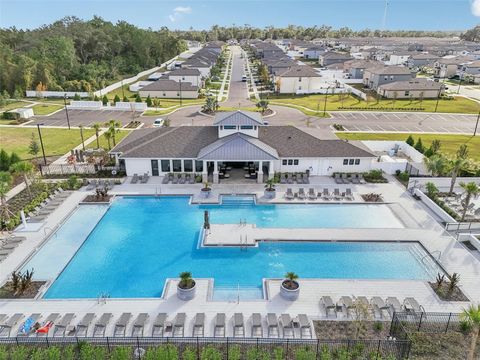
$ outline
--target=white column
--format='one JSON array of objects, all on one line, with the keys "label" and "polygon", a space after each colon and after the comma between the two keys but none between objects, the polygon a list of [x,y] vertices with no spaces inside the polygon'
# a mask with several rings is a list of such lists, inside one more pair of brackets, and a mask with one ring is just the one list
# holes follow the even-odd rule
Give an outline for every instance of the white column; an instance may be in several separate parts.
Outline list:
[{"label": "white column", "polygon": [[257,183],[261,184],[262,182],[263,184],[263,161],[260,161],[259,164],[259,168],[257,174]]},{"label": "white column", "polygon": [[203,160],[202,163],[202,181],[203,183],[208,182],[208,175],[207,162]]},{"label": "white column", "polygon": [[213,183],[219,183],[218,165],[217,161],[214,161],[214,165],[213,178]]},{"label": "white column", "polygon": [[268,179],[272,179],[274,177],[273,162],[274,161],[269,161],[268,170]]}]

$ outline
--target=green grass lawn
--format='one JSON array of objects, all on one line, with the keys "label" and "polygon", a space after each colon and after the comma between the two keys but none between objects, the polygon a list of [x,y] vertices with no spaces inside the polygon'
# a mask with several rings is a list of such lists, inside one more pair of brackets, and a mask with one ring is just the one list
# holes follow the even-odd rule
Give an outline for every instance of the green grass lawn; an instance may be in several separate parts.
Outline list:
[{"label": "green grass lawn", "polygon": [[33,106],[33,110],[35,115],[47,115],[52,113],[64,107],[65,106],[61,105],[42,103],[44,104],[38,104]]},{"label": "green grass lawn", "polygon": [[25,101],[21,100],[23,101],[13,101],[9,103],[5,106],[0,108],[0,112],[7,111],[19,108],[24,107],[29,104],[31,104],[31,102]]},{"label": "green grass lawn", "polygon": [[[131,133],[131,130],[120,130],[116,135],[116,142],[117,144],[128,135]],[[100,148],[102,148],[108,150],[108,142],[104,136],[100,134],[99,138],[99,142]],[[97,148],[97,143],[95,139],[94,141],[87,145],[86,144],[86,148]],[[111,147],[113,147],[113,143],[111,140]]]},{"label": "green grass lawn", "polygon": [[[352,96],[344,96],[343,101],[339,95],[329,95],[327,99],[327,110],[339,110],[340,107],[359,108],[367,108],[372,111],[379,109],[386,111],[394,105],[395,111],[399,111],[410,108],[426,108],[422,111],[431,112],[435,111],[436,99],[431,99],[418,100],[400,99],[394,101],[390,99],[380,99],[379,101],[372,99],[367,102]],[[302,106],[314,111],[323,109],[325,99],[325,95],[320,95],[299,95],[295,96],[289,95],[270,95],[269,99],[271,103],[290,104]],[[452,100],[440,100],[438,106],[437,112],[454,113],[477,113],[480,109],[480,104],[472,100],[461,97],[456,97]]]},{"label": "green grass lawn", "polygon": [[[45,147],[45,152],[47,156],[56,155],[63,155],[81,143],[80,130],[71,128],[71,130],[65,129],[43,128],[41,130],[43,142]],[[28,153],[32,132],[39,143],[37,128],[28,128],[24,127],[18,128],[12,128],[0,127],[0,148],[4,149],[8,152],[14,151],[22,158],[30,158],[33,156]],[[85,140],[94,134],[94,129],[84,129],[84,138]],[[41,150],[40,153],[36,156],[41,156]]]},{"label": "green grass lawn", "polygon": [[[480,136],[454,135],[433,134],[411,133],[412,137],[414,137],[415,141],[420,137],[425,147],[429,147],[431,143],[434,139],[440,140],[441,144],[441,151],[446,154],[451,155],[455,154],[460,145],[464,144],[468,145],[470,157],[477,160],[480,160]],[[355,140],[406,140],[410,134],[400,133],[360,133],[336,132],[337,136],[342,139]]]}]

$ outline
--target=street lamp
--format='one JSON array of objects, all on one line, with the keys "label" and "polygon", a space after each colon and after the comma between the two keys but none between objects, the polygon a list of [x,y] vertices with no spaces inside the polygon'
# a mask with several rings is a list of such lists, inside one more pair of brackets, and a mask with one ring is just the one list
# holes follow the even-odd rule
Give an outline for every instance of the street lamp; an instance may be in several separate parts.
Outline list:
[{"label": "street lamp", "polygon": [[83,151],[85,151],[84,139],[83,134],[83,125],[79,125],[81,138]]},{"label": "street lamp", "polygon": [[43,141],[40,128],[41,125],[45,125],[42,123],[40,124],[36,124],[39,136],[39,138],[41,146],[44,162],[44,165],[47,165],[47,162],[44,148]]},{"label": "street lamp", "polygon": [[480,110],[477,117],[477,118],[475,127],[473,136],[476,136],[476,134],[480,118]]},{"label": "street lamp", "polygon": [[459,79],[459,83],[457,91],[457,94],[461,93],[460,92],[460,90],[464,74],[465,74],[463,71],[461,74],[460,72]]},{"label": "street lamp", "polygon": [[64,103],[66,115],[67,119],[68,129],[70,129],[70,126],[69,115],[66,101],[67,97],[66,92],[64,95]]},{"label": "street lamp", "polygon": [[326,115],[326,109],[327,103],[328,93],[330,86],[329,88],[328,86],[326,91],[324,103],[323,114],[324,118]]},{"label": "street lamp", "polygon": [[442,90],[443,90],[444,86],[444,84],[440,84],[442,85],[440,86],[438,94],[436,103],[434,112],[437,112],[439,102]]},{"label": "street lamp", "polygon": [[182,106],[182,81],[180,78],[179,82],[179,86],[180,102],[180,106]]}]

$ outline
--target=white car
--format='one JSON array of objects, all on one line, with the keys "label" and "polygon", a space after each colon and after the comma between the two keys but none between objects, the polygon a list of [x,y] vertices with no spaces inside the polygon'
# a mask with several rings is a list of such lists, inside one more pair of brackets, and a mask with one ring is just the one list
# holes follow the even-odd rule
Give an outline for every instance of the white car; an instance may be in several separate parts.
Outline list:
[{"label": "white car", "polygon": [[164,119],[162,118],[157,118],[159,119],[155,119],[153,123],[153,127],[162,127],[164,124]]}]

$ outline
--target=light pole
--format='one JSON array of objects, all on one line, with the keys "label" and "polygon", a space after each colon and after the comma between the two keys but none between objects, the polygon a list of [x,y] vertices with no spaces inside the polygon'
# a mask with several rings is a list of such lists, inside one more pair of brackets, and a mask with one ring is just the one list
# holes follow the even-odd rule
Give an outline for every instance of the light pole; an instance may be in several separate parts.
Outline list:
[{"label": "light pole", "polygon": [[476,134],[480,118],[480,110],[477,117],[477,118],[475,127],[473,136],[476,136]]},{"label": "light pole", "polygon": [[69,115],[66,101],[67,97],[66,92],[64,95],[64,103],[66,115],[67,119],[68,129],[70,129],[70,126]]},{"label": "light pole", "polygon": [[326,91],[324,103],[323,114],[324,118],[326,115],[326,111],[327,101],[328,95],[328,91],[330,87],[329,88],[328,86]]},{"label": "light pole", "polygon": [[125,97],[124,90],[123,82],[123,78],[121,81],[122,95],[122,102]]},{"label": "light pole", "polygon": [[461,93],[460,92],[460,90],[464,74],[464,72],[462,72],[461,74],[460,72],[459,81],[459,86],[458,84],[457,94]]},{"label": "light pole", "polygon": [[182,106],[182,81],[180,78],[179,85],[179,89],[180,91],[179,90],[180,98],[180,106]]},{"label": "light pole", "polygon": [[40,128],[41,125],[45,125],[42,123],[41,124],[37,124],[37,128],[42,151],[44,161],[44,165],[47,165],[47,162],[44,148],[43,141]]},{"label": "light pole", "polygon": [[84,152],[85,150],[84,142],[83,131],[83,125],[79,125],[81,138],[82,142],[82,148]]},{"label": "light pole", "polygon": [[434,112],[437,112],[439,102],[442,90],[444,86],[445,85],[441,84],[438,94],[436,103]]}]

